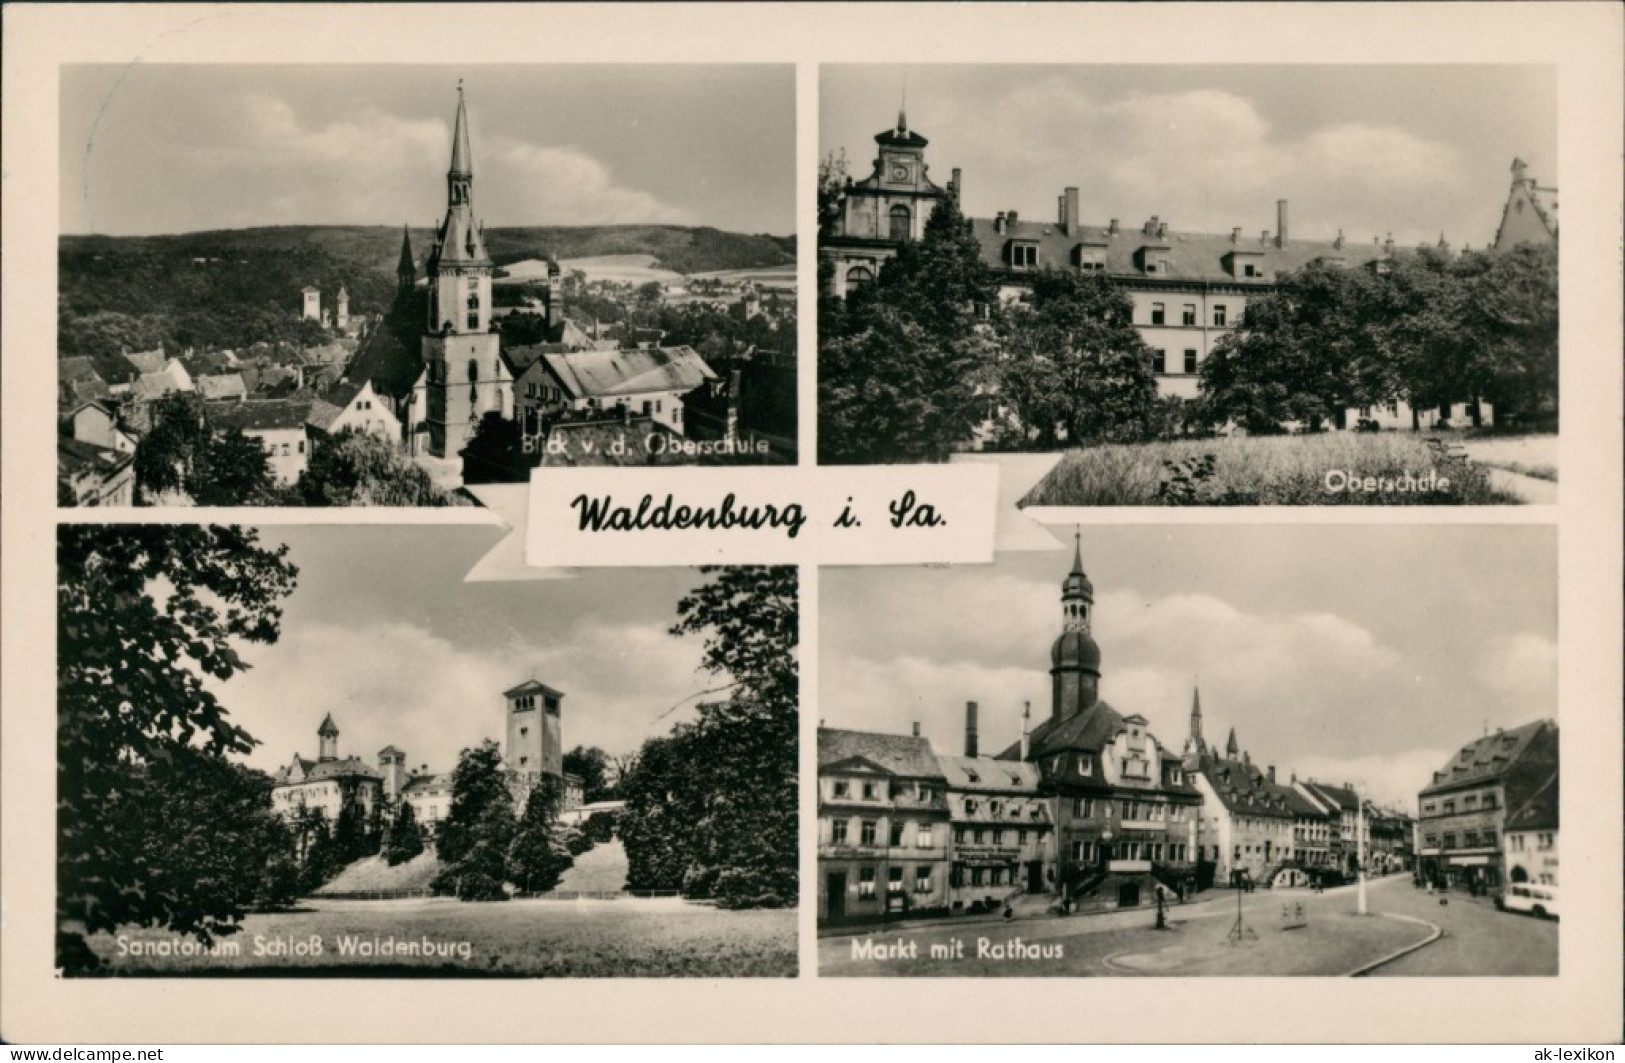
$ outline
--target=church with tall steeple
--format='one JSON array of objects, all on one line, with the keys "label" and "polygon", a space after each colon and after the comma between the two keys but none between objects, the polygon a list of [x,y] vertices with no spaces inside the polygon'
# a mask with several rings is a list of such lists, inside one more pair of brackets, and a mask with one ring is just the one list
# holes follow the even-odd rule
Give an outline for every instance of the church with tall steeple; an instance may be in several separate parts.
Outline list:
[{"label": "church with tall steeple", "polygon": [[[475,216],[473,204],[474,171],[466,104],[460,82],[450,164],[447,174],[447,207],[426,263],[428,310],[422,344],[424,411],[428,453],[436,458],[456,459],[487,412],[513,418],[513,374],[502,354],[500,336],[492,326],[492,281],[494,266],[485,246],[482,222]],[[402,269],[410,265],[408,241],[403,247]]]}]

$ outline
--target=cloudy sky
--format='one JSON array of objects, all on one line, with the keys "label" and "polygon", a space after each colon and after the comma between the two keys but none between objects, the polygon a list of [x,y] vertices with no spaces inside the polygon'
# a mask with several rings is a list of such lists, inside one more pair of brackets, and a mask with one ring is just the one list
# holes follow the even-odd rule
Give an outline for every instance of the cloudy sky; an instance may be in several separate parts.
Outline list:
[{"label": "cloudy sky", "polygon": [[[1178,751],[1186,738],[1193,687],[1200,683],[1206,736],[1221,743],[1232,726],[1255,762],[1327,781],[1364,781],[1378,800],[1412,806],[1420,786],[1463,744],[1485,731],[1556,716],[1556,562],[1554,529],[1540,526],[1371,526],[1096,526],[1083,529],[1084,563],[1097,593],[1093,633],[1103,652],[1101,697],[1121,712],[1144,714],[1159,740]],[[1049,649],[1060,630],[1059,587],[1072,562],[1070,550],[1000,555],[991,567],[822,569],[819,718],[829,726],[905,734],[917,719],[939,753],[962,752],[965,702],[978,701],[982,750],[994,754],[1019,738],[1022,701],[1032,701],[1034,724],[1050,713]]]},{"label": "cloudy sky", "polygon": [[61,228],[70,233],[142,234],[282,224],[425,224],[443,214],[457,79],[466,80],[474,160],[476,211],[492,226],[664,222],[785,235],[794,230],[794,71],[788,65],[576,65],[464,67],[148,65],[64,67],[62,77]]},{"label": "cloudy sky", "polygon": [[564,746],[596,745],[615,755],[635,750],[644,739],[692,717],[691,704],[661,718],[677,702],[724,681],[698,670],[702,640],[668,635],[680,596],[705,580],[692,569],[597,570],[575,579],[464,583],[463,576],[504,533],[489,527],[316,526],[261,529],[262,542],[290,544],[289,559],[300,569],[296,589],[287,600],[281,639],[272,647],[249,643],[242,652],[252,668],[217,688],[233,720],[263,742],[248,761],[268,771],[288,761],[295,751],[311,757],[317,748],[316,727],[329,711],[340,728],[340,752],[374,762],[377,751],[390,743],[406,751],[411,764],[449,771],[460,749],[503,734],[503,691],[533,677],[563,692]]},{"label": "cloudy sky", "polygon": [[1028,218],[1054,219],[1056,198],[1067,184],[1080,187],[1084,223],[1102,224],[1114,217],[1133,227],[1155,213],[1177,230],[1253,233],[1276,228],[1275,200],[1289,199],[1293,234],[1331,240],[1340,228],[1362,242],[1390,232],[1404,245],[1436,241],[1441,230],[1456,247],[1491,242],[1505,204],[1513,156],[1523,157],[1543,185],[1558,186],[1555,72],[1543,66],[1280,66],[826,66],[821,70],[820,151],[845,149],[853,176],[868,176],[874,157],[873,135],[893,124],[905,91],[910,127],[931,140],[926,156],[934,179],[945,184],[955,166],[964,170],[965,209],[976,217],[1014,208]]}]

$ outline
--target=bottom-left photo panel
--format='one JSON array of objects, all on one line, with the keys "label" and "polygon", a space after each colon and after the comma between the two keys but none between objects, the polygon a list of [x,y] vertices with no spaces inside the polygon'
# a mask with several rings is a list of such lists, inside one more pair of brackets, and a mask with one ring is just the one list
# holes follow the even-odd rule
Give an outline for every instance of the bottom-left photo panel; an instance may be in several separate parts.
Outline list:
[{"label": "bottom-left photo panel", "polygon": [[263,526],[70,524],[58,527],[56,963],[64,977],[794,977],[797,972],[797,571],[793,566],[516,571],[513,579],[466,578],[507,532],[489,526]]}]

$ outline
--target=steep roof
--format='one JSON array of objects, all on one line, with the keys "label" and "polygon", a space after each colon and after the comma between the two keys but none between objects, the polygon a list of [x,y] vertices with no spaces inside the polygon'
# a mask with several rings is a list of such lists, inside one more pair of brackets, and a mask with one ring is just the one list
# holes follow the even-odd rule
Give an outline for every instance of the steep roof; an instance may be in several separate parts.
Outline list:
[{"label": "steep roof", "polygon": [[382,779],[381,772],[365,764],[359,757],[352,756],[328,761],[311,761],[299,756],[299,762],[305,773],[303,778],[296,780],[291,779],[288,765],[281,768],[273,778],[275,785],[299,784],[326,779],[353,777]]},{"label": "steep roof", "polygon": [[167,361],[165,353],[161,347],[150,351],[138,352],[125,352],[121,356],[135,366],[140,373],[156,373],[162,371]]},{"label": "steep roof", "polygon": [[[1321,258],[1340,260],[1351,266],[1362,265],[1387,255],[1384,246],[1345,241],[1340,249],[1331,241],[1290,238],[1285,247],[1253,237],[1177,231],[1160,228],[1120,228],[1115,235],[1105,226],[1081,225],[1069,236],[1058,223],[1019,220],[998,233],[993,219],[971,219],[973,234],[981,247],[983,260],[994,269],[1007,268],[1006,247],[1012,240],[1038,245],[1038,268],[1066,268],[1072,265],[1075,250],[1081,246],[1104,253],[1106,274],[1153,280],[1193,280],[1270,286],[1278,274],[1299,269]],[[1225,266],[1225,257],[1238,252],[1256,266],[1261,276],[1251,278],[1237,277]],[[1167,266],[1166,271],[1147,276],[1137,259],[1142,248],[1155,248]]]},{"label": "steep roof", "polygon": [[1361,803],[1352,788],[1335,786],[1311,780],[1304,780],[1303,785],[1328,804],[1346,811],[1357,811]]},{"label": "steep roof", "polygon": [[994,791],[1009,793],[1036,793],[1040,775],[1038,765],[983,756],[973,757],[938,755],[936,759],[940,770],[950,788],[962,790]]},{"label": "steep roof", "polygon": [[371,331],[348,365],[346,376],[352,380],[370,380],[376,393],[398,399],[410,393],[424,371],[420,353],[411,349],[388,327],[378,327]]},{"label": "steep roof", "polygon": [[943,775],[939,761],[933,753],[928,739],[918,736],[906,736],[826,728],[820,728],[818,734],[818,761],[820,769],[856,759],[866,761],[889,774],[913,778],[942,779]]},{"label": "steep roof", "polygon": [[1201,771],[1227,811],[1236,814],[1274,818],[1292,818],[1300,804],[1308,804],[1300,798],[1297,803],[1289,800],[1284,788],[1270,782],[1267,776],[1254,765],[1240,760],[1211,758],[1204,761]]},{"label": "steep roof", "polygon": [[1516,728],[1481,737],[1463,746],[1440,770],[1435,772],[1430,783],[1420,791],[1420,795],[1496,780],[1525,753],[1536,738],[1547,728],[1554,726],[1546,721],[1538,721]]},{"label": "steep roof", "polygon": [[604,398],[654,392],[687,392],[716,377],[707,363],[689,346],[664,348],[644,348],[607,351],[584,351],[542,355],[550,371],[571,398]]},{"label": "steep roof", "polygon": [[[1126,727],[1124,719],[1105,700],[1098,700],[1089,708],[1073,713],[1059,721],[1050,716],[1033,728],[1028,737],[1029,759],[1035,760],[1053,753],[1071,750],[1097,752],[1111,744]],[[1020,759],[1020,745],[1018,741],[999,754],[999,759]]]},{"label": "steep roof", "polygon": [[240,373],[233,372],[221,374],[200,376],[196,378],[196,389],[206,401],[230,399],[246,397],[248,391],[246,382]]},{"label": "steep roof", "polygon": [[1555,830],[1559,828],[1559,773],[1555,770],[1531,795],[1522,805],[1508,815],[1504,831]]},{"label": "steep roof", "polygon": [[448,789],[453,785],[453,773],[440,773],[438,774],[418,775],[411,778],[402,788],[403,793],[439,788]]},{"label": "steep roof", "polygon": [[59,476],[71,479],[90,474],[106,477],[119,471],[133,461],[134,455],[78,440],[68,436],[57,435],[57,470]]}]

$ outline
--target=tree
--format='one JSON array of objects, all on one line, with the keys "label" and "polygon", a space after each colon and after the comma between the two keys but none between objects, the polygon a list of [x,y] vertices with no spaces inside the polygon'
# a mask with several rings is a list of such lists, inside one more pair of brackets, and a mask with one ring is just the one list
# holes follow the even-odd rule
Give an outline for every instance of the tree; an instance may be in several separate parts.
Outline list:
[{"label": "tree", "polygon": [[558,820],[558,812],[564,797],[561,781],[553,776],[544,776],[529,793],[523,815],[515,831],[507,853],[507,876],[522,892],[539,893],[553,889],[573,861]]},{"label": "tree", "polygon": [[1132,323],[1132,302],[1107,278],[1047,270],[1033,279],[1033,307],[1014,307],[1001,316],[999,353],[993,384],[999,398],[1016,410],[1023,436],[1035,431],[1040,445],[1054,445],[1062,428],[1070,441],[1137,441],[1149,435],[1158,399],[1150,352]]},{"label": "tree", "polygon": [[263,549],[255,532],[237,527],[169,525],[75,526],[58,528],[57,621],[58,680],[57,873],[58,966],[83,971],[96,963],[83,942],[89,934],[131,924],[162,927],[208,940],[235,931],[241,912],[212,896],[194,896],[184,881],[165,891],[151,889],[155,869],[142,836],[129,825],[151,811],[152,769],[192,750],[218,760],[250,750],[257,740],[232,722],[213,688],[247,667],[236,644],[275,642],[280,632],[281,601],[294,587],[298,570],[285,560],[286,548]]},{"label": "tree", "polygon": [[218,434],[209,428],[201,401],[193,394],[173,393],[158,400],[151,409],[152,427],[138,444],[134,463],[137,483],[144,501],[172,492],[182,493],[199,505],[219,506],[262,505],[279,500],[265,447],[234,428]]},{"label": "tree", "polygon": [[436,487],[423,469],[401,454],[391,442],[371,434],[346,428],[330,439],[315,441],[307,468],[298,485],[299,495],[307,506],[395,506],[436,507],[468,504],[462,498]]},{"label": "tree", "polygon": [[399,806],[385,836],[382,852],[388,865],[393,866],[412,860],[422,853],[425,847],[420,828],[415,819],[415,813],[411,804],[403,801]]},{"label": "tree", "polygon": [[919,242],[904,242],[873,284],[850,291],[842,308],[836,300],[821,302],[819,372],[820,460],[825,463],[864,463],[944,460],[952,450],[970,440],[981,411],[977,375],[992,353],[978,316],[993,300],[991,281],[970,226],[951,194],[934,208]]},{"label": "tree", "polygon": [[614,787],[610,782],[611,760],[602,749],[578,745],[563,755],[563,770],[568,774],[574,775],[581,779],[583,784],[583,803],[591,803],[615,797]]},{"label": "tree", "polygon": [[500,748],[489,739],[477,748],[463,750],[453,774],[452,801],[447,817],[441,822],[436,839],[437,854],[444,868],[435,880],[435,888],[452,892],[463,900],[502,900],[507,897],[502,888],[506,867],[506,857],[515,829],[513,799],[507,785]]},{"label": "tree", "polygon": [[531,462],[523,451],[522,434],[518,423],[495,412],[487,412],[479,423],[475,433],[461,452],[464,482],[470,484],[507,483],[522,483],[528,481]]},{"label": "tree", "polygon": [[1558,357],[1559,300],[1557,250],[1520,246],[1508,252],[1468,255],[1459,269],[1465,289],[1458,326],[1472,356],[1467,362],[1464,384],[1517,419],[1555,418],[1558,407],[1559,362]]},{"label": "tree", "polygon": [[702,566],[699,571],[710,579],[680,599],[677,606],[678,620],[669,633],[679,636],[695,634],[703,635],[703,667],[712,674],[730,676],[742,694],[768,712],[795,712],[798,680],[796,654],[799,633],[798,570],[793,566]]},{"label": "tree", "polygon": [[844,149],[828,153],[820,160],[817,185],[818,230],[821,239],[833,234],[842,212],[846,186],[849,180],[849,165]]}]

